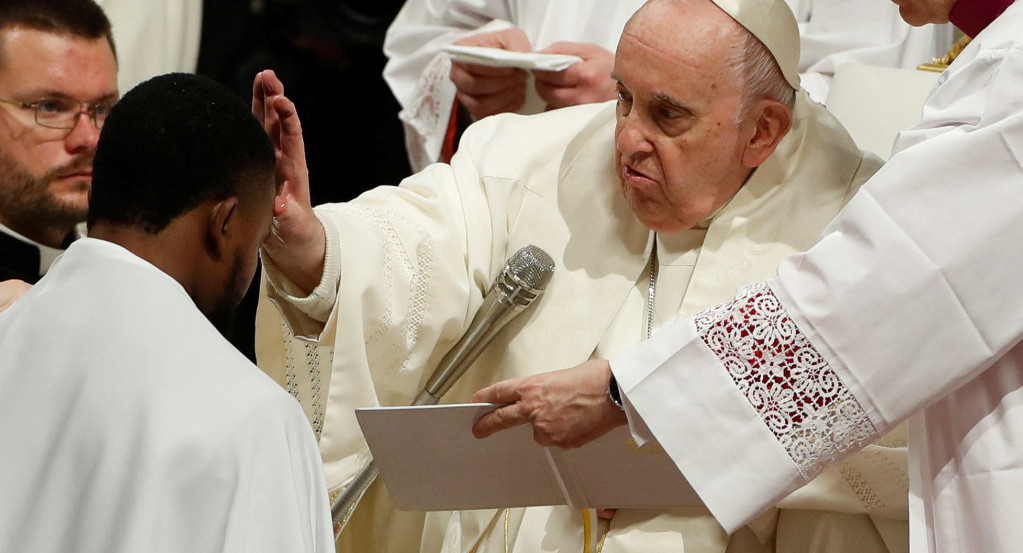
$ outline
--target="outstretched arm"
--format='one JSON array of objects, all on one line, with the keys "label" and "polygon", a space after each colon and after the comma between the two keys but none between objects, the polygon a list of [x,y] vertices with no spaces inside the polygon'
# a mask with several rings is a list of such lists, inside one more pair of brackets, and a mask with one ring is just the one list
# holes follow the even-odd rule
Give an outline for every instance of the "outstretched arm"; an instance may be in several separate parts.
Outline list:
[{"label": "outstretched arm", "polygon": [[315,288],[322,276],[326,241],[324,229],[313,213],[309,190],[309,181],[301,126],[295,106],[284,94],[283,84],[270,69],[258,73],[254,80],[252,110],[257,119],[263,124],[273,143],[277,160],[275,175],[279,189],[275,204],[272,232],[263,246],[264,251],[294,283],[308,294]]}]

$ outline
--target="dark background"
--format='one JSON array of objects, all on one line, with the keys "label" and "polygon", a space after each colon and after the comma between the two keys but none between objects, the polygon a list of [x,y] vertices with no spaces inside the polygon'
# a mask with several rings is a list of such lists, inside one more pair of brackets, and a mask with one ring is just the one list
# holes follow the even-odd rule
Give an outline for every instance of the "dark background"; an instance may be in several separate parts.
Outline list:
[{"label": "dark background", "polygon": [[[259,70],[273,69],[285,85],[285,94],[296,104],[304,134],[313,205],[349,200],[363,191],[381,184],[395,185],[411,173],[404,147],[402,128],[397,116],[400,107],[383,80],[382,73],[386,59],[382,52],[384,33],[402,5],[402,0],[205,0],[201,43],[197,72],[226,84],[245,101],[250,103],[253,78]],[[233,320],[218,322],[223,333],[244,353],[253,359],[254,321],[258,282],[258,274]]]}]

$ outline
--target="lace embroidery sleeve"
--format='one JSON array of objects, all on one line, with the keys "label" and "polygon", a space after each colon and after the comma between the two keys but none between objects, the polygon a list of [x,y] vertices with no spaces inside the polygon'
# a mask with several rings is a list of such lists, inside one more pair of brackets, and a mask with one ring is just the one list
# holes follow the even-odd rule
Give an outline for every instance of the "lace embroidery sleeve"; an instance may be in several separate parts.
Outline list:
[{"label": "lace embroidery sleeve", "polygon": [[450,58],[446,55],[438,55],[425,68],[417,84],[417,92],[412,102],[399,113],[405,132],[406,147],[413,170],[420,171],[428,165],[440,159],[443,139],[453,106],[456,89],[449,77],[451,66]]},{"label": "lace embroidery sleeve", "polygon": [[720,360],[737,386],[787,452],[803,476],[809,480],[831,463],[873,441],[880,433],[855,397],[790,317],[767,283],[761,282],[742,289],[731,302],[702,311],[695,318],[696,328],[702,340]]}]

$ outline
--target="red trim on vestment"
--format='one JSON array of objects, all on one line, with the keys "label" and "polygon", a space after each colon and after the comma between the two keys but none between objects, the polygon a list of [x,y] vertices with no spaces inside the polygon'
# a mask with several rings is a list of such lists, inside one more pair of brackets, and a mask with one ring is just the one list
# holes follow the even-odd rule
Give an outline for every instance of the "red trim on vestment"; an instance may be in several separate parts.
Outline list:
[{"label": "red trim on vestment", "polygon": [[458,126],[457,116],[459,107],[459,103],[457,97],[455,97],[441,149],[441,161],[448,163],[452,158],[457,146],[455,142],[455,138],[457,134]]}]

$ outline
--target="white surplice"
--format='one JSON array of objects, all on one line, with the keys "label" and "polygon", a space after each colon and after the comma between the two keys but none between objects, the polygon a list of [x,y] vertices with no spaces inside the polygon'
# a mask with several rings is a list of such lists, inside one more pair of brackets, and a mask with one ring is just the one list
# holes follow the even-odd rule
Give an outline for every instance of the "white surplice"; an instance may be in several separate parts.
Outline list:
[{"label": "white surplice", "polygon": [[709,310],[654,337],[649,345],[612,360],[612,367],[633,406],[725,528],[734,528],[845,454],[909,417],[913,488],[911,519],[915,552],[1016,552],[1023,541],[1021,486],[1023,481],[1023,302],[1018,283],[1023,270],[1023,40],[1023,3],[1016,2],[973,40],[941,78],[926,103],[921,124],[900,134],[892,159],[857,194],[817,246],[782,263],[778,278],[743,289],[734,302]]},{"label": "white surplice", "polygon": [[229,344],[201,313],[178,281],[114,243],[84,238],[73,243],[42,280],[0,316],[0,551],[41,553],[236,552],[333,552],[333,541],[321,463],[313,434],[298,404]]},{"label": "white surplice", "polygon": [[[257,316],[257,355],[260,365],[298,396],[319,431],[329,487],[337,489],[352,477],[369,456],[352,409],[364,406],[409,404],[429,377],[430,371],[466,329],[489,286],[511,254],[525,244],[535,244],[553,256],[558,268],[543,297],[506,327],[444,400],[466,402],[474,391],[495,381],[571,366],[592,356],[612,356],[644,339],[652,232],[639,222],[623,197],[613,166],[615,106],[612,102],[561,109],[528,118],[512,115],[489,118],[470,127],[451,165],[437,164],[395,186],[377,188],[348,203],[317,207],[328,236],[324,278],[312,295],[302,298],[269,258],[264,260],[271,285]],[[659,266],[654,313],[655,328],[730,297],[736,286],[773,275],[781,258],[809,247],[863,180],[877,169],[880,160],[861,154],[831,115],[800,92],[792,131],[733,199],[706,224],[684,232],[657,236]],[[583,515],[566,507],[438,513],[404,513],[393,510],[379,485],[366,498],[342,536],[340,550],[385,552],[430,551],[517,551],[583,551]],[[905,533],[907,487],[903,447],[895,440],[832,472],[791,499],[789,514],[756,521],[755,536],[771,542],[776,528],[791,537],[812,526],[797,509],[847,513],[878,535],[871,518],[889,519]],[[684,540],[688,551],[725,551],[729,538],[702,508],[670,511],[618,511],[604,543],[604,551],[677,551]],[[893,472],[871,469],[886,455]],[[289,327],[309,341],[281,339]],[[851,551],[886,551],[860,541]],[[277,303],[286,316],[286,324],[266,298]],[[839,523],[846,538],[860,534]],[[733,544],[731,551],[760,551]]]},{"label": "white surplice", "polygon": [[799,25],[801,47],[799,69],[802,87],[816,100],[823,103],[826,99],[835,70],[842,64],[852,62],[878,66],[911,69],[944,55],[953,44],[953,27],[949,24],[912,27],[901,18],[898,6],[890,0],[785,0],[795,15]]},{"label": "white surplice", "polygon": [[[626,21],[646,0],[619,0],[601,3],[596,10],[591,0],[407,0],[386,33],[384,51],[388,59],[383,75],[403,110],[399,115],[405,128],[406,146],[413,169],[417,171],[440,158],[441,147],[452,110],[456,89],[449,77],[450,59],[440,48],[467,36],[517,27],[524,31],[534,50],[539,51],[558,41],[592,43],[614,53]],[[539,113],[546,107],[531,88],[527,86],[527,103],[520,113]]]}]

